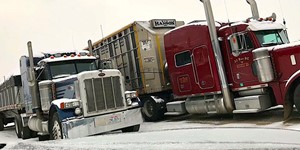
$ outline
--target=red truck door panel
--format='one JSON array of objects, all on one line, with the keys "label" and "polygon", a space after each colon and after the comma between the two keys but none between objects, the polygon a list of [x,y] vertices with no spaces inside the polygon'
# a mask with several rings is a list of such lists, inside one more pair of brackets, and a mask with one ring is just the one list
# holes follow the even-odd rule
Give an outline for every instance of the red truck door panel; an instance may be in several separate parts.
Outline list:
[{"label": "red truck door panel", "polygon": [[247,32],[243,32],[241,33],[236,33],[234,34],[229,38],[229,42],[231,50],[228,54],[229,66],[230,64],[230,70],[234,84],[234,87],[239,87],[247,85],[251,85],[251,82],[257,82],[258,80],[257,76],[254,75],[252,67],[253,67],[253,56],[252,51],[254,48],[253,41],[252,43],[250,37]]},{"label": "red truck door panel", "polygon": [[202,46],[195,48],[193,51],[193,71],[195,75],[196,84],[198,85],[200,89],[209,89],[214,87],[214,80],[213,76],[212,69],[209,57],[207,46]]}]

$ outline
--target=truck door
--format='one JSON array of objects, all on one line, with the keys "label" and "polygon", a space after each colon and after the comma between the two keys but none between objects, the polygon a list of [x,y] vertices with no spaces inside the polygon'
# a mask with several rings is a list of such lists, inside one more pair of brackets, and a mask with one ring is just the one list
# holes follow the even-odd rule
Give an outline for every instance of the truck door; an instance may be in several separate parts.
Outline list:
[{"label": "truck door", "polygon": [[196,84],[198,85],[200,89],[204,90],[205,89],[209,89],[214,87],[214,81],[212,69],[208,52],[208,50],[207,46],[204,45],[204,46],[197,47],[193,49],[193,56],[192,54],[193,60],[193,71],[195,75]]},{"label": "truck door", "polygon": [[234,87],[242,87],[246,85],[251,85],[251,81],[252,82],[258,81],[258,79],[254,74],[252,67],[253,67],[253,61],[252,50],[254,49],[254,45],[252,41],[251,40],[249,33],[245,32],[241,32],[239,33],[235,33],[230,36],[229,36],[228,40],[230,47],[231,52],[228,52],[228,58],[230,65],[231,73],[233,81]]}]

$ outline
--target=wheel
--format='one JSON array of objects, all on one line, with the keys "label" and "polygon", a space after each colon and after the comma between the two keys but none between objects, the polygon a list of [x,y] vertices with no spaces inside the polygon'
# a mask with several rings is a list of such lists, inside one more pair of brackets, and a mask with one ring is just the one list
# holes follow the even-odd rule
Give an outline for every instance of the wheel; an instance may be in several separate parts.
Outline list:
[{"label": "wheel", "polygon": [[146,121],[157,121],[163,118],[164,114],[164,110],[162,108],[162,104],[157,103],[153,100],[151,99],[147,99],[144,103],[142,110],[142,112],[143,116]]},{"label": "wheel", "polygon": [[22,138],[22,121],[20,115],[16,115],[14,119],[15,127],[15,132],[18,138]]},{"label": "wheel", "polygon": [[22,140],[23,139],[27,139],[31,138],[31,131],[28,126],[24,127],[23,127],[21,131]]},{"label": "wheel", "polygon": [[0,113],[0,131],[3,131],[4,129],[4,119]]},{"label": "wheel", "polygon": [[58,114],[59,113],[55,112],[52,117],[50,124],[50,131],[49,129],[50,135],[50,140],[56,140],[64,138],[62,136],[61,123],[59,119]]},{"label": "wheel", "polygon": [[122,132],[138,132],[139,131],[140,125],[137,125],[128,127],[122,129]]},{"label": "wheel", "polygon": [[295,89],[293,95],[293,100],[298,112],[300,112],[300,99],[299,101],[300,93],[300,84],[298,84]]}]

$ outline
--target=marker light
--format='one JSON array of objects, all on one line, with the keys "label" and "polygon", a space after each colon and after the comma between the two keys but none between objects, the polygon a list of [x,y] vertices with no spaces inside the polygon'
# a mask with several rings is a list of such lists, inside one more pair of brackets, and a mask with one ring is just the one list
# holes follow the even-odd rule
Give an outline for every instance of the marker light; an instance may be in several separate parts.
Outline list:
[{"label": "marker light", "polygon": [[55,57],[54,56],[50,56],[50,59],[54,59]]},{"label": "marker light", "polygon": [[80,102],[78,101],[73,101],[69,102],[64,102],[60,103],[60,109],[66,109],[80,107]]}]

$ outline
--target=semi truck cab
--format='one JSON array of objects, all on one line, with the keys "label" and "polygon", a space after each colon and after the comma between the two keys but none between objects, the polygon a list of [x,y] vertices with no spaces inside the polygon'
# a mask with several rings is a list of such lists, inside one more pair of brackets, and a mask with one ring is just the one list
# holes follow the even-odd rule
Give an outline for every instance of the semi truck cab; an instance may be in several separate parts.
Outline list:
[{"label": "semi truck cab", "polygon": [[[176,99],[185,99],[185,101],[167,104],[168,111],[186,111],[190,113],[252,113],[262,111],[277,105],[284,105],[285,111],[284,116],[287,118],[292,110],[293,103],[300,111],[299,92],[300,75],[299,70],[300,66],[297,60],[300,58],[299,52],[300,42],[290,43],[287,34],[285,26],[276,22],[276,15],[272,14],[272,17],[260,18],[258,14],[254,12],[253,17],[237,22],[229,22],[222,23],[214,21],[209,0],[202,0],[206,10],[207,21],[197,21],[172,30],[166,33],[164,39],[166,56],[173,90]],[[250,5],[257,10],[256,4],[254,0],[247,0],[256,5]]]},{"label": "semi truck cab", "polygon": [[[139,99],[136,91],[125,91],[124,79],[119,70],[109,69],[98,70],[95,62],[96,58],[84,52],[80,53],[62,53],[48,54],[38,59],[34,59],[29,51],[29,57],[23,56],[20,61],[22,86],[24,92],[25,112],[20,115],[21,120],[17,126],[21,132],[24,139],[32,137],[32,132],[37,132],[40,140],[51,139],[74,138],[97,134],[115,130],[121,130],[124,132],[133,132],[139,130],[140,125],[143,121],[140,108]],[[31,42],[28,47],[31,52]]]}]

